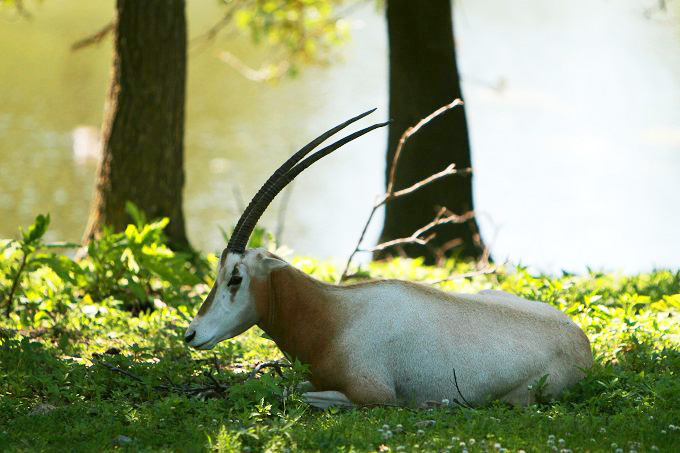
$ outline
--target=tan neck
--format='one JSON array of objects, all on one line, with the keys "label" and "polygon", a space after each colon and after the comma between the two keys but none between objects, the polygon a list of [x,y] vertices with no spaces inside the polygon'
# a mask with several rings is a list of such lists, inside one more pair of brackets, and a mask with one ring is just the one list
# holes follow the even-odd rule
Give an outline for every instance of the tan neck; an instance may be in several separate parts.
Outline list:
[{"label": "tan neck", "polygon": [[271,272],[264,282],[254,279],[251,283],[260,320],[258,324],[277,344],[285,352],[305,363],[316,366],[324,359],[328,350],[343,324],[341,303],[334,295],[333,287],[319,282],[292,267],[285,267]]}]

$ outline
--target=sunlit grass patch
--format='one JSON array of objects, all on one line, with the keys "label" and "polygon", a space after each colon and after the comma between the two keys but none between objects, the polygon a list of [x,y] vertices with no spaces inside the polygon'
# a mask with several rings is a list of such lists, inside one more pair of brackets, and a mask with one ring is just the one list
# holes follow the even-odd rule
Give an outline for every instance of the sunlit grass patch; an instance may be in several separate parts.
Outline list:
[{"label": "sunlit grass patch", "polygon": [[[206,352],[189,349],[183,342],[184,331],[212,282],[209,270],[216,257],[200,257],[206,270],[199,284],[193,278],[184,282],[182,275],[190,269],[164,251],[154,258],[137,257],[134,262],[152,259],[160,267],[146,275],[124,254],[127,246],[136,254],[156,253],[161,248],[132,246],[143,226],[130,237],[117,236],[121,248],[112,247],[95,263],[68,264],[61,258],[37,250],[35,257],[42,257],[22,276],[10,317],[0,317],[0,451],[102,451],[120,449],[135,451],[527,451],[622,451],[678,451],[680,431],[680,272],[663,270],[632,276],[594,273],[556,277],[533,275],[522,268],[500,268],[493,274],[477,274],[461,280],[449,277],[475,271],[470,264],[451,261],[438,268],[424,266],[420,260],[401,259],[364,265],[359,274],[373,278],[399,278],[432,282],[447,291],[474,292],[484,289],[499,289],[559,307],[587,332],[597,361],[587,377],[556,401],[519,409],[496,403],[472,410],[449,404],[425,410],[379,407],[351,410],[314,411],[302,403],[296,386],[304,379],[305,367],[299,364],[279,370],[267,367],[256,378],[248,379],[255,364],[284,358],[257,327]],[[337,279],[339,271],[332,263],[294,257],[293,264],[328,283]],[[0,264],[0,283],[4,289],[13,280],[20,255],[15,244],[5,245]],[[117,290],[108,281],[115,271],[138,283],[145,293]],[[93,289],[93,283],[106,279],[109,286]],[[172,272],[174,265],[182,265],[182,272]],[[176,288],[165,278],[178,279]]]}]

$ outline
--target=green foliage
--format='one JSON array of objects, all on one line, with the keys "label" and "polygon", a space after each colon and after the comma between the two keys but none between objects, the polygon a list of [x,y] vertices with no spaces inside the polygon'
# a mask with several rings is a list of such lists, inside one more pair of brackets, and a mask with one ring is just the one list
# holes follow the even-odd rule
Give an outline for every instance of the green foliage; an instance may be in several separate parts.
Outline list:
[{"label": "green foliage", "polygon": [[[302,403],[297,388],[307,371],[299,362],[283,369],[281,377],[270,367],[253,380],[247,378],[256,363],[283,358],[275,346],[257,327],[208,351],[192,351],[183,343],[182,334],[209,289],[199,282],[181,256],[166,249],[162,232],[164,222],[146,223],[141,215],[125,233],[106,232],[89,247],[92,256],[78,262],[57,254],[42,239],[49,218],[40,218],[15,241],[4,241],[0,263],[0,283],[6,294],[26,250],[28,255],[11,316],[0,320],[0,452],[62,451],[65,445],[76,451],[106,451],[120,448],[136,451],[387,451],[617,451],[676,451],[680,436],[680,272],[663,270],[632,276],[595,273],[554,277],[530,274],[523,268],[500,269],[498,273],[455,280],[452,276],[473,271],[472,265],[451,260],[439,268],[423,266],[420,260],[399,259],[361,266],[359,274],[376,278],[401,278],[433,282],[446,291],[475,292],[484,289],[500,289],[554,305],[570,315],[589,335],[597,363],[584,380],[557,400],[517,409],[496,403],[474,410],[445,405],[428,410],[374,407],[350,411],[314,411]],[[302,270],[326,281],[334,281],[340,271],[332,264],[298,256],[291,261]],[[540,378],[532,388],[539,397],[547,380]],[[215,267],[215,255],[201,260]],[[130,280],[142,287],[132,290]],[[141,309],[145,300],[151,308]]]},{"label": "green foliage", "polygon": [[278,77],[283,71],[293,76],[297,73],[301,64],[328,64],[334,49],[349,39],[349,24],[338,15],[338,7],[344,2],[340,0],[306,0],[300,1],[278,0],[256,0],[254,1],[225,1],[232,14],[232,20],[236,28],[249,33],[255,44],[266,44],[270,50],[280,61],[266,68],[270,78]]},{"label": "green foliage", "polygon": [[[128,210],[137,223],[129,225],[124,232],[115,233],[105,228],[100,237],[88,244],[86,257],[78,262],[52,249],[76,249],[78,244],[54,243],[44,243],[43,238],[49,224],[49,216],[39,215],[26,233],[20,228],[21,239],[4,241],[0,245],[3,252],[0,262],[0,292],[8,301],[10,295],[18,302],[17,308],[7,305],[7,312],[19,317],[28,325],[47,319],[56,324],[76,302],[86,304],[98,301],[135,312],[153,309],[157,306],[185,303],[195,286],[202,282],[191,265],[188,254],[174,252],[166,246],[163,230],[168,223],[167,219],[147,223],[138,209],[129,203]],[[204,266],[208,266],[205,258],[200,258]]]}]

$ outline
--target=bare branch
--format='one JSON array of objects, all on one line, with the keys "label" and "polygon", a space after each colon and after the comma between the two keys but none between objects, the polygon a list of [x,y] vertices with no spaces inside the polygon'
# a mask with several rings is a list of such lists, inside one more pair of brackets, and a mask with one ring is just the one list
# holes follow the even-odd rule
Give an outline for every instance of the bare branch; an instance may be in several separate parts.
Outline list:
[{"label": "bare branch", "polygon": [[[378,208],[390,201],[414,192],[422,187],[449,175],[469,175],[472,171],[469,167],[461,170],[455,170],[455,164],[451,164],[443,170],[428,177],[407,188],[394,192],[394,182],[397,164],[404,145],[408,139],[433,119],[447,111],[464,103],[459,99],[455,99],[454,101],[439,108],[426,117],[422,119],[415,125],[409,128],[402,134],[394,156],[390,170],[387,192],[379,197],[374,204],[353,251],[348,258],[345,267],[338,280],[339,283],[347,279],[352,260],[357,253],[372,250],[363,250],[360,248],[371,221]],[[397,239],[377,246],[371,251],[377,251],[390,246],[408,243],[426,244],[431,238],[423,239],[417,234],[415,238],[413,237]]]},{"label": "bare branch", "polygon": [[100,29],[94,33],[71,44],[71,51],[77,51],[82,49],[91,45],[99,44],[106,36],[114,30],[114,22],[112,21],[104,26]]},{"label": "bare branch", "polygon": [[368,228],[373,217],[379,206],[381,206],[383,202],[377,203],[373,207],[364,226],[359,238],[356,244],[354,249],[348,258],[343,271],[338,279],[338,283],[339,283],[347,279],[349,274],[348,274],[351,263],[355,255],[359,252],[361,244],[362,243]]},{"label": "bare branch", "polygon": [[452,175],[468,175],[472,173],[472,169],[468,168],[461,170],[455,170],[455,164],[452,163],[445,169],[426,178],[421,181],[416,183],[409,187],[387,195],[386,196],[385,202],[411,193],[418,189],[435,181],[445,176]]},{"label": "bare branch", "polygon": [[236,10],[236,7],[230,7],[227,11],[219,20],[204,33],[190,40],[192,44],[202,41],[211,41],[215,39],[220,32],[228,25],[232,18]]},{"label": "bare branch", "polygon": [[25,20],[31,20],[33,19],[33,15],[25,8],[23,0],[14,0],[14,9],[18,17],[19,17]]},{"label": "bare branch", "polygon": [[455,386],[459,395],[465,404],[460,403],[455,397],[453,400],[454,402],[459,405],[466,408],[473,409],[472,405],[467,401],[461,392],[461,391],[458,385],[455,368],[453,368],[453,374]]},{"label": "bare branch", "polygon": [[258,69],[252,68],[235,55],[227,51],[222,51],[220,54],[220,59],[237,71],[244,77],[252,81],[261,82],[274,79],[281,76],[286,73],[290,67],[290,62],[286,60],[283,60],[277,63],[264,64]]},{"label": "bare branch", "polygon": [[455,164],[451,164],[443,170],[428,177],[416,183],[409,187],[390,194],[386,193],[379,197],[374,204],[357,242],[354,251],[350,254],[345,267],[338,281],[339,282],[346,280],[351,262],[357,252],[361,251],[360,246],[363,241],[369,225],[377,209],[388,202],[400,197],[410,194],[422,187],[446,176],[471,173],[471,169],[467,168],[462,170],[455,170]]},{"label": "bare branch", "polygon": [[[174,384],[168,376],[164,376],[168,384],[156,385],[152,387],[155,390],[183,393],[187,395],[202,398],[213,395],[225,393],[224,392],[229,386],[219,383],[211,373],[203,373],[211,381],[211,385],[199,386],[196,387],[189,384],[179,385]],[[98,364],[103,366],[111,371],[121,374],[143,384],[144,380],[131,372],[115,366],[93,357],[93,361]]]},{"label": "bare branch", "polygon": [[463,223],[474,217],[474,211],[469,211],[462,215],[451,214],[446,217],[441,216],[448,211],[446,208],[442,208],[433,221],[417,230],[409,237],[395,239],[377,245],[370,249],[364,249],[358,250],[364,252],[371,252],[380,251],[399,244],[412,244],[412,243],[424,245],[434,237],[434,233],[425,238],[421,238],[420,236],[439,225],[449,223]]},{"label": "bare branch", "polygon": [[426,117],[422,119],[414,126],[408,128],[402,135],[397,146],[390,170],[390,173],[388,181],[387,193],[390,194],[394,191],[394,183],[397,165],[404,145],[409,138],[420,130],[425,125],[438,116],[455,107],[463,104],[463,101],[459,99],[455,99],[454,101],[439,108]]},{"label": "bare branch", "polygon": [[281,367],[291,367],[291,364],[282,363],[278,361],[273,361],[271,362],[264,362],[257,365],[251,372],[247,377],[246,381],[253,379],[262,369],[267,368],[272,368],[276,371],[279,376],[282,376],[282,372]]},{"label": "bare branch", "polygon": [[101,361],[97,361],[97,363],[103,366],[112,371],[122,374],[135,380],[139,382],[143,382],[143,379],[132,373],[105,362]]},{"label": "bare branch", "polygon": [[277,221],[275,231],[275,238],[278,244],[282,244],[283,242],[282,238],[285,227],[286,215],[289,204],[292,194],[295,180],[288,185],[288,187],[283,192],[279,206],[277,217]]}]

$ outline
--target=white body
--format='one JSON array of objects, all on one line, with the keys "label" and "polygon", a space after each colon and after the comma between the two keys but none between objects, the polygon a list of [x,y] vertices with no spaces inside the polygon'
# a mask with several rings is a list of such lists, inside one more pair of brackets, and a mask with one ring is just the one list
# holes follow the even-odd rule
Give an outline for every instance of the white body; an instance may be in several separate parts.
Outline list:
[{"label": "white body", "polygon": [[484,291],[479,294],[442,294],[425,287],[394,282],[378,283],[356,289],[349,304],[356,306],[360,315],[353,318],[340,340],[340,347],[348,353],[355,374],[372,374],[385,383],[393,383],[396,401],[420,405],[426,401],[461,400],[463,396],[470,404],[479,404],[491,399],[499,398],[515,404],[528,404],[533,397],[527,387],[547,374],[548,394],[555,394],[578,381],[583,376],[582,369],[592,366],[592,356],[589,343],[582,331],[564,314],[547,304],[529,301],[500,291]]},{"label": "white body", "polygon": [[548,374],[544,395],[555,396],[581,379],[593,362],[589,341],[581,329],[564,314],[547,304],[527,300],[499,291],[484,291],[475,295],[446,293],[422,285],[396,280],[380,281],[348,286],[327,285],[312,279],[278,258],[261,250],[249,250],[243,255],[230,254],[222,262],[215,287],[187,331],[187,341],[195,347],[208,350],[221,340],[235,336],[257,322],[276,342],[280,348],[310,365],[311,379],[316,391],[304,394],[310,403],[320,407],[331,405],[393,404],[419,406],[431,401],[464,401],[477,405],[495,399],[521,405],[531,403],[535,396],[527,387]]}]

